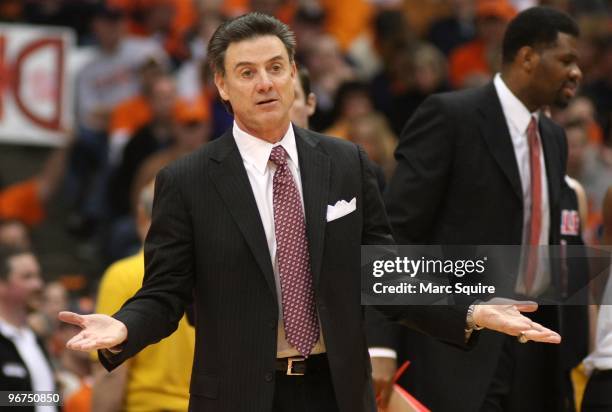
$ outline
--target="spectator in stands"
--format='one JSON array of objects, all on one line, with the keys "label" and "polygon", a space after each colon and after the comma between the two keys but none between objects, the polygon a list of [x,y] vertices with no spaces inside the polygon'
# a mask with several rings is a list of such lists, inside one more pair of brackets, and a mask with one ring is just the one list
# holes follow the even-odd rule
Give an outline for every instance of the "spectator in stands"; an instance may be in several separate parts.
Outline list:
[{"label": "spectator in stands", "polygon": [[349,140],[362,146],[366,152],[370,160],[382,168],[386,180],[390,179],[395,167],[395,162],[393,157],[393,153],[397,144],[397,138],[392,132],[386,119],[381,113],[371,112],[357,117],[349,124],[347,136]]},{"label": "spectator in stands", "polygon": [[324,134],[344,139],[349,139],[348,130],[351,124],[358,118],[366,115],[374,111],[373,103],[369,94],[369,89],[366,83],[355,81],[349,81],[340,85],[338,89],[334,100],[333,123],[329,128],[324,131]]},{"label": "spectator in stands", "polygon": [[429,30],[428,39],[432,43],[447,56],[456,48],[472,40],[476,33],[474,22],[474,0],[453,0],[451,3],[452,9],[452,13],[448,16],[433,22]]},{"label": "spectator in stands", "polygon": [[64,177],[68,153],[71,148],[72,137],[69,138],[65,146],[52,151],[38,174],[26,180],[17,182],[0,189],[0,220],[18,220],[29,226],[38,225],[46,216],[46,205],[55,193]]},{"label": "spectator in stands", "polygon": [[[116,410],[129,411],[150,411],[154,410],[175,411],[184,411],[188,409],[190,375],[193,358],[195,339],[193,328],[188,324],[186,316],[183,316],[176,331],[170,336],[154,345],[147,347],[129,361],[107,374],[100,364],[96,364],[95,379],[93,394],[93,410],[98,411]],[[109,315],[114,313],[132,296],[140,289],[144,274],[144,255],[142,250],[135,255],[114,263],[106,272],[102,278],[98,294],[96,312]],[[138,205],[138,229],[142,242],[149,228],[154,195],[153,184],[149,183],[140,193]]]},{"label": "spectator in stands", "polygon": [[299,68],[295,81],[295,99],[290,112],[291,121],[296,126],[308,129],[309,127],[309,119],[315,112],[317,103],[315,94],[311,90],[310,79],[307,68]]},{"label": "spectator in stands", "polygon": [[161,63],[150,57],[139,69],[141,92],[137,95],[127,99],[117,104],[112,110],[111,115],[109,129],[109,162],[111,166],[116,166],[121,159],[124,147],[135,132],[151,120],[152,112],[151,106],[152,92],[153,85],[158,77],[165,73],[165,69]]},{"label": "spectator in stands", "polygon": [[[53,370],[43,343],[36,336],[27,323],[27,315],[31,301],[39,295],[43,286],[39,265],[35,256],[30,252],[20,249],[0,247],[0,389],[14,391],[55,391],[56,387]],[[54,406],[47,410],[57,410]]]},{"label": "spectator in stands", "polygon": [[[596,412],[610,410],[612,406],[612,398],[610,394],[612,387],[612,305],[612,281],[609,275],[598,317],[595,349],[584,361],[586,371],[590,376],[584,395],[581,411],[586,412]],[[610,186],[605,195],[602,208],[603,212],[604,231],[601,244],[612,245],[612,186]]]},{"label": "spectator in stands", "polygon": [[96,10],[92,24],[92,28],[98,43],[98,49],[96,55],[80,71],[77,84],[77,102],[78,120],[80,127],[93,132],[106,132],[111,112],[116,104],[139,93],[141,85],[137,70],[143,63],[152,58],[165,63],[167,58],[163,50],[152,40],[129,37],[125,35],[125,23],[124,16],[120,10],[102,6]]},{"label": "spectator in stands", "polygon": [[305,59],[304,63],[310,74],[312,91],[317,95],[317,109],[311,120],[311,125],[314,130],[321,130],[330,126],[333,118],[332,112],[334,108],[334,98],[341,84],[347,81],[354,79],[354,74],[352,69],[345,60],[336,40],[332,37],[328,35],[321,35],[314,40],[308,50],[305,50]]},{"label": "spectator in stands", "polygon": [[211,134],[210,114],[209,114],[207,105],[201,100],[192,101],[188,100],[178,100],[175,110],[175,118],[173,130],[174,143],[169,147],[151,155],[145,160],[135,176],[130,192],[131,204],[135,212],[138,202],[138,197],[141,191],[148,183],[154,179],[158,171],[165,166],[180,157],[196,150],[205,144],[210,140]]},{"label": "spectator in stands", "polygon": [[77,122],[79,133],[71,159],[69,193],[76,209],[76,214],[71,225],[76,232],[94,228],[95,223],[103,219],[107,213],[104,193],[108,176],[107,164],[108,160],[108,143],[107,134],[111,112],[117,104],[140,93],[141,85],[137,70],[150,58],[163,62],[167,61],[166,52],[152,39],[142,39],[126,36],[124,14],[119,10],[101,4],[96,10],[92,23],[92,28],[98,44],[94,57],[79,71],[76,87]]},{"label": "spectator in stands", "polygon": [[449,72],[451,84],[454,88],[463,88],[483,85],[491,80],[493,74],[499,71],[501,63],[501,48],[503,37],[507,24],[516,14],[514,7],[506,0],[476,0],[476,18],[477,38],[455,49],[449,57]]},{"label": "spectator in stands", "polygon": [[31,241],[28,229],[26,225],[21,221],[16,219],[0,220],[0,245],[28,249],[31,247]]},{"label": "spectator in stands", "polygon": [[585,153],[588,147],[588,141],[587,132],[583,122],[577,119],[565,123],[564,128],[565,128],[568,144],[568,151],[567,174],[574,179],[581,181],[581,177],[584,166]]},{"label": "spectator in stands", "polygon": [[109,198],[112,217],[124,216],[130,213],[130,189],[136,172],[146,158],[157,151],[168,147],[174,143],[173,132],[174,112],[176,104],[176,87],[173,78],[169,76],[160,76],[153,82],[150,102],[152,113],[151,120],[137,131],[125,147],[121,161],[111,177],[109,187]]},{"label": "spectator in stands", "polygon": [[193,24],[196,14],[195,1],[175,0],[107,0],[108,4],[123,11],[128,18],[128,30],[131,35],[154,39],[159,45],[163,47],[176,63],[188,58],[188,50],[183,41],[185,34]]}]

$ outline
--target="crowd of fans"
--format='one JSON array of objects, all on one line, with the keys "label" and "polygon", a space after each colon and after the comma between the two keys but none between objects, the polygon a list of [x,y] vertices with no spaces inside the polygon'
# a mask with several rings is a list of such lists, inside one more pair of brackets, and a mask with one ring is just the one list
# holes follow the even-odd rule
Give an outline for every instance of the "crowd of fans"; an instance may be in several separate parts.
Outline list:
[{"label": "crowd of fans", "polygon": [[136,254],[142,245],[137,214],[141,193],[164,165],[220,136],[232,123],[232,118],[218,97],[207,66],[206,45],[215,28],[226,19],[252,10],[272,14],[290,25],[297,35],[297,64],[310,77],[301,83],[299,104],[309,111],[301,125],[363,146],[371,159],[380,167],[381,181],[390,178],[394,169],[393,151],[405,122],[429,94],[487,84],[500,67],[501,40],[507,23],[519,10],[541,3],[567,11],[578,21],[581,30],[580,63],[584,78],[579,94],[566,109],[550,108],[550,115],[566,129],[569,148],[567,174],[584,186],[586,202],[583,238],[588,245],[605,244],[604,221],[612,221],[612,211],[602,208],[612,185],[612,7],[609,1],[595,0],[241,0],[1,0],[0,21],[13,23],[68,26],[75,30],[79,47],[92,51],[75,78],[75,125],[66,146],[52,152],[39,173],[25,181],[9,182],[0,178],[0,244],[37,249],[30,235],[45,220],[47,207],[59,197],[69,206],[64,225],[77,242],[92,244],[97,271],[82,274],[85,282],[69,285],[44,276],[47,283],[33,288],[41,293],[28,322],[43,340],[56,368],[66,400],[73,399],[74,411],[85,410],[93,374],[87,357],[63,350],[71,325],[59,325],[54,316],[59,310],[71,308],[82,313],[93,312],[95,292],[104,268],[114,261]]}]

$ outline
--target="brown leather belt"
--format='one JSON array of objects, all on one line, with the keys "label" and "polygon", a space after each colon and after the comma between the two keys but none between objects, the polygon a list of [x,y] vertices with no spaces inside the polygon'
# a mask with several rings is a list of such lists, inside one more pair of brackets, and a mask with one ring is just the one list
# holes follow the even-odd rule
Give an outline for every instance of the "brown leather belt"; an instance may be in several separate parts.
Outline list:
[{"label": "brown leather belt", "polygon": [[283,374],[294,376],[302,376],[306,374],[330,369],[329,367],[327,355],[323,353],[324,354],[311,355],[307,358],[301,357],[296,357],[280,358],[276,359],[276,370],[279,372],[284,372]]}]

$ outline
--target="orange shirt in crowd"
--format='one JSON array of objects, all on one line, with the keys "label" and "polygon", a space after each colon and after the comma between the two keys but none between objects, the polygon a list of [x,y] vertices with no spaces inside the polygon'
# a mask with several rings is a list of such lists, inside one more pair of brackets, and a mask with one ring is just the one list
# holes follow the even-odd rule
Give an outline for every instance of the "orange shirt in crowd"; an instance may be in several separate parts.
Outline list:
[{"label": "orange shirt in crowd", "polygon": [[150,104],[144,96],[139,95],[122,102],[115,107],[112,112],[110,121],[109,130],[110,135],[119,131],[131,136],[138,129],[150,121],[152,114]]},{"label": "orange shirt in crowd", "polygon": [[27,225],[31,226],[41,222],[45,216],[45,212],[44,207],[40,200],[38,182],[35,178],[11,185],[0,191],[0,219],[16,219],[21,221]]},{"label": "orange shirt in crowd", "polygon": [[369,29],[371,25],[373,16],[373,9],[371,4],[365,0],[323,0],[320,2],[325,12],[325,30],[332,35],[338,42],[343,51],[347,51],[355,39],[365,32],[369,34]]},{"label": "orange shirt in crowd", "polygon": [[449,57],[449,76],[451,84],[454,88],[460,88],[464,87],[464,83],[470,75],[479,74],[491,75],[491,69],[486,58],[486,49],[483,41],[477,39],[457,48]]}]

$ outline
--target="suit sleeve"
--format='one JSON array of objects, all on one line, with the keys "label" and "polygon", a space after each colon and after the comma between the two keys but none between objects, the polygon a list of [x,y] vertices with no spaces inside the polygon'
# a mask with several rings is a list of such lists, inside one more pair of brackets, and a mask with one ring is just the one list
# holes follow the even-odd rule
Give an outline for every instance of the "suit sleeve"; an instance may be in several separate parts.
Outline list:
[{"label": "suit sleeve", "polygon": [[193,246],[192,227],[189,214],[174,177],[169,173],[168,169],[163,169],[156,178],[152,223],[145,242],[145,274],[142,288],[113,316],[125,324],[128,330],[128,339],[121,353],[107,358],[101,357],[102,364],[108,369],[113,369],[148,345],[159,341],[175,331],[187,305],[192,299],[194,265],[193,264]]},{"label": "suit sleeve", "polygon": [[448,177],[452,162],[453,143],[451,125],[452,121],[440,96],[434,96],[427,98],[410,119],[402,131],[395,155],[397,166],[394,175],[388,185],[385,198],[387,210],[396,241],[400,244],[423,244],[431,233],[437,214],[445,195]]}]

